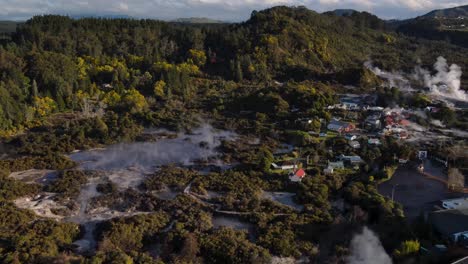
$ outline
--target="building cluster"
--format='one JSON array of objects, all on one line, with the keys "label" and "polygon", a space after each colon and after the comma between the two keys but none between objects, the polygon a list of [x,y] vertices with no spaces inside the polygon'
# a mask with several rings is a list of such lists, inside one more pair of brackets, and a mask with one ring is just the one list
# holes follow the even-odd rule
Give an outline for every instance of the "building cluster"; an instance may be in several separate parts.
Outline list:
[{"label": "building cluster", "polygon": [[429,221],[435,229],[438,232],[444,237],[453,243],[455,243],[468,248],[468,197],[462,197],[462,198],[443,200],[437,205],[435,211],[430,212],[428,217]]}]

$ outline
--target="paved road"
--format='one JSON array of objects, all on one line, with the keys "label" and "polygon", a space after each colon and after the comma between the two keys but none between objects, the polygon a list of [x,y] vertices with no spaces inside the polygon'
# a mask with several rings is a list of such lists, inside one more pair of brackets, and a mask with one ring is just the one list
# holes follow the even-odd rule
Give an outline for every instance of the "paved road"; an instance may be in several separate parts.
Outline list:
[{"label": "paved road", "polygon": [[402,204],[404,208],[405,214],[408,218],[413,219],[419,215],[421,211],[429,209],[433,206],[430,204],[443,199],[453,198],[453,195],[447,191],[446,185],[441,182],[430,179],[425,177],[418,172],[417,169],[409,166],[405,166],[398,169],[392,179],[378,186],[378,189],[381,194],[391,198],[392,190],[395,185],[394,200]]}]

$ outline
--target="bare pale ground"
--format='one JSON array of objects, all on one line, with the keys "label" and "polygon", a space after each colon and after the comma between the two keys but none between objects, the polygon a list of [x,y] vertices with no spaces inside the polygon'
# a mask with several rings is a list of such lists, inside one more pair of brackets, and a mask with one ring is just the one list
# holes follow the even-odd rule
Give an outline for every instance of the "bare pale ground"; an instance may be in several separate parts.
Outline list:
[{"label": "bare pale ground", "polygon": [[41,180],[48,180],[45,178],[50,175],[56,173],[56,171],[54,170],[45,170],[31,169],[29,170],[21,171],[10,173],[9,177],[28,183],[41,183]]}]

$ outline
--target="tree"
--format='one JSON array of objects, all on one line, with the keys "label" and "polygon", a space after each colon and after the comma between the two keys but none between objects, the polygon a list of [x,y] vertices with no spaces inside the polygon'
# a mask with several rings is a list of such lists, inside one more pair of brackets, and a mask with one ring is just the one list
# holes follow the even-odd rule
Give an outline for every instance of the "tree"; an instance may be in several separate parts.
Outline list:
[{"label": "tree", "polygon": [[448,188],[454,190],[459,190],[464,188],[465,184],[465,176],[456,168],[450,168],[448,171]]},{"label": "tree", "polygon": [[145,98],[139,91],[135,89],[131,89],[126,93],[122,100],[124,105],[133,113],[141,112],[141,111],[145,110],[148,106],[147,102]]},{"label": "tree", "polygon": [[57,105],[54,100],[48,97],[34,97],[34,108],[37,116],[40,117],[44,117],[52,113],[57,107]]},{"label": "tree", "polygon": [[117,105],[121,102],[121,97],[118,93],[114,91],[110,91],[104,95],[103,102],[108,105],[108,106],[113,107]]},{"label": "tree", "polygon": [[166,82],[162,80],[158,81],[157,81],[154,86],[154,93],[156,97],[161,99],[164,98],[165,94]]},{"label": "tree", "polygon": [[259,161],[258,166],[261,171],[266,172],[270,171],[271,165],[274,160],[273,154],[272,154],[270,150],[264,147],[261,147],[258,153],[258,159]]},{"label": "tree", "polygon": [[419,252],[420,248],[420,242],[417,240],[407,240],[402,242],[399,248],[395,250],[394,254],[398,257],[403,257],[415,254]]},{"label": "tree", "polygon": [[205,65],[207,58],[205,51],[201,50],[191,49],[189,51],[189,59],[194,64],[200,67],[204,65]]}]

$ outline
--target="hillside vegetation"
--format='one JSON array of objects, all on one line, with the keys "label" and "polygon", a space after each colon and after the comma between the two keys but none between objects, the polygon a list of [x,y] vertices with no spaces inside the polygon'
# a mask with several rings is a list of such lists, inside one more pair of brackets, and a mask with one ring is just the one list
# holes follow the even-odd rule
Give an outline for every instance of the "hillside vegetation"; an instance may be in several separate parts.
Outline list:
[{"label": "hillside vegetation", "polygon": [[[450,61],[465,67],[467,63],[466,50],[441,42],[417,41],[389,31],[380,30],[376,18],[368,14],[358,14],[347,17],[319,14],[305,8],[278,7],[259,12],[253,12],[249,20],[241,24],[221,25],[186,26],[151,20],[106,19],[88,18],[76,20],[60,16],[37,16],[21,25],[12,36],[13,40],[0,47],[0,69],[3,73],[0,79],[0,130],[13,130],[30,125],[35,120],[54,112],[79,109],[84,96],[95,101],[106,101],[108,105],[115,104],[114,99],[137,100],[139,94],[155,97],[154,92],[155,85],[165,94],[186,95],[198,89],[190,78],[205,76],[237,81],[267,82],[271,80],[315,80],[330,81],[352,69],[361,68],[364,61],[371,59],[378,65],[388,69],[411,69],[418,60],[428,64],[432,63],[437,56],[444,56]],[[104,84],[114,88],[110,95],[101,89]],[[127,106],[135,103],[127,101]]]}]

